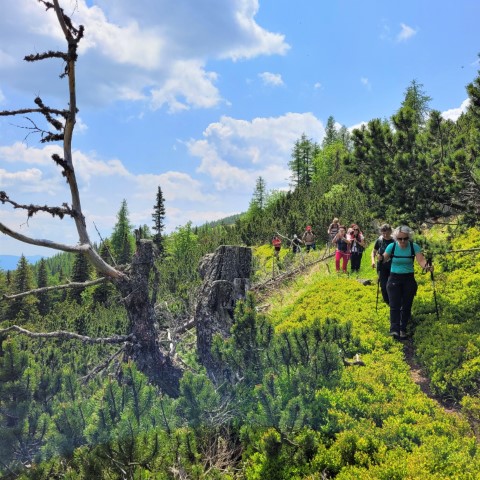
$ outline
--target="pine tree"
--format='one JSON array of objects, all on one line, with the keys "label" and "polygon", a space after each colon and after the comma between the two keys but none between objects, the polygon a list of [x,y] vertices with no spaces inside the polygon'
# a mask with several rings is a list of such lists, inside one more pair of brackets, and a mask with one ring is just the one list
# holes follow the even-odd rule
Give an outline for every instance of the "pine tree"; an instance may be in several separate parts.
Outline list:
[{"label": "pine tree", "polygon": [[[82,283],[90,280],[91,276],[91,265],[90,263],[84,254],[80,253],[81,254],[75,254],[75,260],[73,268],[72,277],[72,282],[78,282]],[[76,288],[69,291],[69,298],[74,300],[80,303],[81,299],[82,289],[76,289]]]},{"label": "pine tree", "polygon": [[128,214],[129,214],[126,199],[122,201],[121,207],[117,215],[117,222],[111,237],[111,243],[116,261],[117,263],[122,264],[130,263],[134,248],[135,240],[132,232],[134,227],[129,223]]},{"label": "pine tree", "polygon": [[4,351],[4,355],[0,357],[0,396],[1,400],[0,417],[0,474],[5,473],[4,466],[9,471],[21,468],[28,463],[32,463],[41,446],[47,430],[47,420],[42,411],[40,404],[35,401],[38,390],[39,369],[29,361],[27,353],[18,349],[15,342],[7,341]]},{"label": "pine tree", "polygon": [[402,103],[402,108],[410,108],[414,113],[414,117],[416,125],[424,125],[428,116],[430,110],[429,105],[431,98],[430,96],[426,95],[422,84],[417,83],[416,79],[412,81],[405,91],[404,99]]},{"label": "pine tree", "polygon": [[266,205],[267,199],[266,183],[263,177],[259,176],[256,181],[256,185],[253,194],[252,202],[258,209],[263,211]]},{"label": "pine tree", "polygon": [[[48,274],[47,269],[46,262],[44,258],[42,258],[39,263],[38,269],[37,284],[38,288],[48,287]],[[45,316],[49,312],[51,305],[50,295],[49,292],[44,292],[39,294],[38,295],[38,308],[40,315]]]},{"label": "pine tree", "polygon": [[[38,313],[36,306],[38,302],[37,298],[32,295],[28,295],[12,300],[7,312],[7,317],[11,320],[21,323],[32,320]],[[11,289],[12,293],[19,293],[28,291],[34,289],[34,283],[33,272],[31,267],[23,254],[22,255],[18,262],[16,271],[14,273]]]},{"label": "pine tree", "polygon": [[319,150],[318,144],[315,143],[304,134],[302,134],[301,138],[296,141],[291,155],[292,159],[289,163],[292,173],[291,177],[293,186],[298,187],[308,187],[311,185],[314,173],[314,157],[318,154]]},{"label": "pine tree", "polygon": [[153,242],[157,247],[161,256],[164,252],[164,241],[163,236],[165,216],[165,212],[164,199],[161,187],[159,185],[158,187],[156,199],[156,202],[154,206],[154,211],[152,215],[153,225],[152,229],[156,232],[153,237]]},{"label": "pine tree", "polygon": [[339,133],[336,128],[335,124],[335,120],[333,116],[329,116],[327,122],[325,130],[325,136],[322,142],[322,148],[324,148],[336,142],[339,138]]}]

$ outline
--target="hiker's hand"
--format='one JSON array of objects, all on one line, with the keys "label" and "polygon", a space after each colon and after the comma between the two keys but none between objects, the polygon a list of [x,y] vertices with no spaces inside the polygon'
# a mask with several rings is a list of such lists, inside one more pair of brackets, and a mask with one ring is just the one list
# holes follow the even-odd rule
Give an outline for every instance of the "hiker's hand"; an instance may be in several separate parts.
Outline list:
[{"label": "hiker's hand", "polygon": [[371,265],[373,269],[376,267],[376,264],[374,260],[373,259]]},{"label": "hiker's hand", "polygon": [[433,274],[434,269],[433,265],[429,265],[427,264],[424,269],[427,272],[432,272]]}]

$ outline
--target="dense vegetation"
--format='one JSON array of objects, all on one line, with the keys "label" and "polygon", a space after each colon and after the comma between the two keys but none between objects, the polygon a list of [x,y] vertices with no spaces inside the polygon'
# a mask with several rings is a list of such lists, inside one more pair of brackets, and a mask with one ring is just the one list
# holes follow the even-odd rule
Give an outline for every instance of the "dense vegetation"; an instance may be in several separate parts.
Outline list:
[{"label": "dense vegetation", "polygon": [[[116,346],[80,343],[69,339],[32,339],[8,332],[0,336],[0,471],[4,478],[138,479],[201,478],[295,479],[334,478],[344,479],[475,478],[480,470],[480,453],[476,436],[480,417],[480,327],[478,323],[480,275],[480,243],[475,226],[479,215],[480,77],[467,86],[471,104],[457,122],[447,121],[429,107],[429,98],[415,81],[407,88],[404,101],[390,121],[373,120],[351,135],[344,129],[337,130],[332,116],[327,123],[326,137],[320,146],[303,135],[292,148],[292,189],[288,192],[268,192],[265,180],[259,177],[248,211],[233,221],[194,227],[190,223],[165,236],[163,230],[163,197],[160,187],[153,208],[153,235],[147,226],[134,227],[129,222],[127,201],[122,202],[111,238],[102,240],[97,250],[105,261],[121,265],[130,263],[137,239],[150,236],[157,246],[157,312],[160,323],[179,322],[189,318],[194,308],[200,258],[223,243],[257,245],[268,243],[273,232],[300,233],[307,223],[313,225],[321,243],[326,240],[326,228],[334,215],[349,223],[355,221],[369,234],[377,221],[407,221],[415,227],[437,223],[437,227],[422,230],[421,243],[435,255],[436,280],[416,272],[420,283],[411,331],[416,352],[431,380],[432,390],[441,398],[461,406],[463,416],[445,412],[438,403],[424,395],[410,377],[400,344],[388,336],[387,308],[381,304],[376,312],[376,287],[330,275],[322,263],[269,297],[267,313],[258,313],[253,295],[238,304],[230,339],[215,341],[212,354],[225,366],[222,381],[213,384],[197,361],[188,333],[177,349],[185,368],[178,398],[169,397],[150,384],[133,362],[122,363]],[[33,331],[67,330],[95,338],[126,332],[127,316],[119,294],[109,283],[81,289],[49,291],[0,302],[1,327],[17,324]],[[15,272],[0,272],[0,294],[13,294],[38,287],[93,280],[98,276],[83,255],[62,254],[31,267],[22,256]],[[277,263],[272,263],[270,246],[256,248],[257,279],[270,266],[299,261],[284,248]],[[374,272],[365,259],[360,276],[374,279]],[[358,354],[366,365],[349,365],[348,361]],[[443,229],[438,219],[453,224]]]}]

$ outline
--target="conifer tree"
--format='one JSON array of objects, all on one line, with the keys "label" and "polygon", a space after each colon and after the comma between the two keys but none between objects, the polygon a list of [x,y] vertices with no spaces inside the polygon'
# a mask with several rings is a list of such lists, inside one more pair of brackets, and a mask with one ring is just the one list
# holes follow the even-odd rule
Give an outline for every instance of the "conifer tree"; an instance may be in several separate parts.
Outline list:
[{"label": "conifer tree", "polygon": [[325,136],[322,142],[322,148],[324,148],[334,143],[338,140],[339,136],[339,133],[336,128],[335,124],[335,120],[333,116],[329,116],[327,120],[327,122],[325,130]]},{"label": "conifer tree", "polygon": [[426,94],[423,88],[423,85],[418,83],[416,80],[412,80],[404,95],[404,99],[402,103],[402,108],[407,107],[413,110],[414,114],[415,122],[418,125],[424,125],[427,119],[430,110],[429,105],[431,97]]},{"label": "conifer tree", "polygon": [[[47,287],[48,285],[48,273],[45,259],[43,257],[39,263],[38,269],[37,284],[38,288]],[[38,301],[39,299],[38,308],[39,312],[43,317],[49,312],[51,304],[50,296],[49,292],[43,292],[38,295]]]},{"label": "conifer tree", "polygon": [[251,205],[255,205],[258,209],[263,211],[265,207],[267,202],[267,198],[266,183],[263,177],[259,176],[256,181],[256,185],[254,191]]},{"label": "conifer tree", "polygon": [[111,238],[111,243],[116,261],[118,264],[126,264],[130,262],[132,257],[135,241],[132,233],[133,227],[130,223],[128,217],[129,214],[128,209],[127,202],[124,198],[119,211],[117,214],[117,222],[115,225]]},{"label": "conifer tree", "polygon": [[296,141],[291,155],[292,159],[289,163],[292,173],[291,177],[293,186],[298,187],[308,187],[311,185],[314,173],[314,157],[318,154],[319,150],[318,144],[314,143],[310,138],[309,140],[304,132],[299,140]]},{"label": "conifer tree", "polygon": [[[100,304],[107,305],[109,301],[113,299],[115,295],[115,289],[111,282],[106,282],[101,284],[96,287],[93,294],[93,298],[95,302]],[[108,239],[105,239],[100,246],[99,253],[103,260],[109,264],[112,264],[113,262],[111,251],[112,250],[110,242]]]},{"label": "conifer tree", "polygon": [[0,394],[1,404],[0,413],[0,473],[5,466],[10,472],[32,462],[37,454],[47,430],[47,420],[38,404],[34,401],[38,385],[38,371],[30,363],[27,353],[19,350],[15,342],[7,341],[4,350],[4,355],[0,357]]},{"label": "conifer tree", "polygon": [[[90,280],[91,276],[91,265],[85,255],[80,253],[81,254],[75,254],[75,260],[73,268],[72,277],[72,281],[82,283]],[[69,292],[69,298],[79,302],[81,301],[81,297],[82,289],[74,289]]]},{"label": "conifer tree", "polygon": [[153,242],[157,247],[160,255],[163,255],[164,249],[164,244],[163,233],[165,226],[164,222],[165,220],[165,210],[164,199],[161,187],[159,185],[158,188],[156,198],[156,202],[154,206],[154,211],[152,215],[153,225],[152,230],[156,231],[153,237]]},{"label": "conifer tree", "polygon": [[[19,321],[19,323],[32,320],[37,313],[36,303],[38,303],[38,299],[31,295],[29,295],[12,300],[8,308],[7,317],[11,320]],[[34,278],[32,269],[24,255],[22,254],[18,262],[16,271],[14,272],[11,290],[12,293],[19,293],[34,289]]]}]

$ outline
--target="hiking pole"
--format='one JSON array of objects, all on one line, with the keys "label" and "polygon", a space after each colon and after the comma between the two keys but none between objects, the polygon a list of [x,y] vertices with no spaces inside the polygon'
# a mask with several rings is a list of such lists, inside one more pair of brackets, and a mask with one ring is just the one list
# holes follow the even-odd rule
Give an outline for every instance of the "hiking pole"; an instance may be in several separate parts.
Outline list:
[{"label": "hiking pole", "polygon": [[[434,299],[436,316],[438,321],[440,320],[439,317],[439,312],[437,299],[435,282],[434,275],[432,270],[430,270],[430,276],[432,284]],[[432,257],[430,254],[427,258],[426,267],[432,266]]]},{"label": "hiking pole", "polygon": [[375,309],[377,314],[378,312],[378,301],[379,297],[380,283],[380,275],[378,275],[377,280],[377,285],[376,302],[376,307]]}]

